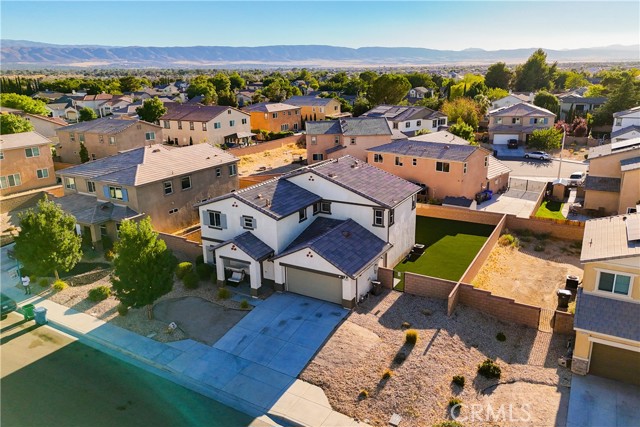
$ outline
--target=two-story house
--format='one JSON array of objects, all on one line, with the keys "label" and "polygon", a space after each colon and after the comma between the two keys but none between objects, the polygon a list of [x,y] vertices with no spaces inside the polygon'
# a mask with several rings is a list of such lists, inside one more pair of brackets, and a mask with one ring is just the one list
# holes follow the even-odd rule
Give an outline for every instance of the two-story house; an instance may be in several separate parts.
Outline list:
[{"label": "two-story house", "polygon": [[431,132],[436,132],[447,126],[447,116],[441,112],[432,110],[425,107],[411,106],[380,105],[360,115],[360,117],[383,117],[388,121],[391,128],[399,131],[408,136],[414,136],[417,131],[423,130],[427,130]]},{"label": "two-story house", "polygon": [[74,215],[83,233],[89,233],[93,242],[98,245],[104,235],[113,239],[117,238],[117,230],[121,220],[149,215],[155,230],[169,233],[186,228],[198,222],[198,212],[193,206],[197,203],[238,189],[237,164],[238,159],[224,151],[206,144],[177,148],[169,148],[158,144],[127,151],[105,158],[61,170],[56,173],[62,180],[65,196],[54,200],[66,211]]},{"label": "two-story house", "polygon": [[586,113],[591,113],[607,101],[607,97],[584,97],[572,93],[558,96],[560,103],[560,119],[567,121],[571,116],[578,117],[586,117]]},{"label": "two-story house", "polygon": [[415,101],[423,99],[426,97],[432,97],[434,92],[434,89],[430,88],[428,89],[422,86],[418,86],[420,87],[415,87],[409,90],[408,97],[411,100],[415,100]]},{"label": "two-story house", "polygon": [[640,198],[640,137],[626,140],[591,148],[588,155],[589,169],[584,185],[585,191],[584,208],[599,211],[606,214],[623,214],[635,210]]},{"label": "two-story house", "polygon": [[493,110],[510,106],[522,103],[532,103],[534,97],[532,93],[528,94],[515,93],[511,93],[506,96],[496,100],[492,102],[491,106],[491,110]]},{"label": "two-story house", "polygon": [[253,135],[251,129],[250,114],[232,107],[224,106],[208,106],[197,104],[187,104],[172,103],[166,104],[167,112],[159,119],[164,131],[165,138],[180,146],[204,143],[213,145],[232,144],[247,144]]},{"label": "two-story house", "polygon": [[219,282],[223,283],[231,271],[242,271],[250,284],[252,295],[258,295],[263,284],[275,285],[275,289],[298,293],[351,307],[372,288],[371,280],[376,280],[378,267],[394,266],[410,251],[415,242],[416,194],[420,187],[349,156],[345,156],[298,169],[280,177],[201,203],[199,207],[202,228],[203,252],[206,262],[215,264]]},{"label": "two-story house", "polygon": [[296,106],[301,108],[301,113],[303,121],[316,121],[340,117],[344,115],[341,112],[341,106],[340,102],[333,98],[324,98],[313,96],[294,96],[284,101],[285,104]]},{"label": "two-story house", "polygon": [[306,142],[308,163],[312,163],[328,159],[349,155],[363,161],[367,158],[366,149],[389,143],[392,138],[392,132],[386,119],[377,117],[360,117],[354,118],[350,117],[331,121],[306,122]]},{"label": "two-story house", "polygon": [[572,371],[577,374],[591,374],[629,383],[640,385],[640,212],[586,221],[580,262],[584,265],[584,277],[578,290],[574,324],[576,335],[572,364]]},{"label": "two-story house", "polygon": [[490,111],[488,115],[489,117],[489,124],[488,129],[490,138],[494,144],[507,144],[509,140],[513,139],[523,142],[528,141],[528,139],[535,130],[551,128],[554,125],[555,117],[554,113],[546,109],[527,103],[520,103]]},{"label": "two-story house", "polygon": [[489,151],[478,146],[471,145],[465,140],[445,131],[423,135],[411,139],[397,140],[387,144],[367,149],[369,163],[390,173],[422,186],[426,194],[420,193],[434,199],[456,198],[462,197],[472,201],[477,193],[487,189],[497,190],[507,186],[510,170],[496,159],[491,156]]},{"label": "two-story house", "polygon": [[638,106],[627,110],[617,112],[613,114],[614,121],[611,133],[611,142],[617,142],[629,139],[640,137],[640,106]]},{"label": "two-story house", "polygon": [[122,95],[114,95],[103,93],[102,94],[92,95],[86,95],[80,99],[74,101],[74,107],[78,110],[85,108],[91,108],[100,117],[104,117],[110,115],[113,109],[121,108],[134,101],[130,97]]},{"label": "two-story house", "polygon": [[0,135],[0,195],[4,196],[44,187],[52,186],[56,184],[53,162],[50,146],[50,140],[35,132],[25,132],[21,133]]},{"label": "two-story house", "polygon": [[62,162],[76,164],[82,163],[79,155],[82,143],[87,149],[90,161],[117,154],[118,152],[137,148],[163,141],[163,131],[160,126],[143,121],[115,117],[111,116],[90,121],[82,122],[56,129],[58,139],[57,154]]},{"label": "two-story house", "polygon": [[242,109],[251,115],[251,125],[254,130],[266,130],[272,132],[278,132],[289,131],[298,132],[301,128],[301,107],[280,103],[271,103],[263,102],[247,106]]}]

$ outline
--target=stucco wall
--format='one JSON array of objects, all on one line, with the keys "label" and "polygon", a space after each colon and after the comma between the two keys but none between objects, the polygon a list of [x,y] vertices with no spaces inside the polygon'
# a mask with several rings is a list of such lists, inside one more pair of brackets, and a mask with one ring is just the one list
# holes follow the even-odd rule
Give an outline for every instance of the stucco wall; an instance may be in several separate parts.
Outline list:
[{"label": "stucco wall", "polygon": [[[15,174],[20,174],[21,185],[0,189],[0,196],[5,196],[39,188],[52,186],[56,184],[56,179],[52,156],[48,144],[37,144],[32,146],[13,149],[2,149],[4,159],[0,160],[0,175],[4,177]],[[39,151],[39,155],[34,157],[26,157],[25,149],[37,147]],[[37,178],[37,169],[47,169],[48,173],[48,178]]]},{"label": "stucco wall", "polygon": [[189,261],[195,263],[195,259],[200,255],[202,255],[202,245],[193,242],[182,236],[177,236],[166,233],[159,232],[159,237],[164,240],[168,248],[170,248],[180,259],[184,257],[184,261]]},{"label": "stucco wall", "polygon": [[[634,257],[612,260],[605,262],[590,262],[584,264],[584,270],[582,282],[582,286],[585,292],[597,292],[598,271],[626,273],[634,277],[632,285],[631,298],[640,302],[640,257]],[[603,293],[605,296],[610,294]]]},{"label": "stucco wall", "polygon": [[620,193],[616,192],[609,192],[590,190],[585,190],[584,208],[588,209],[598,210],[603,209],[605,214],[610,215],[614,215],[618,213],[619,200]]},{"label": "stucco wall", "polygon": [[[300,108],[298,107],[292,109],[273,112],[250,111],[251,121],[251,125],[253,129],[267,130],[272,132],[291,131],[301,130],[301,121]],[[288,125],[288,129],[282,129],[282,125]],[[278,116],[276,118],[272,117],[274,113]]]},{"label": "stucco wall", "polygon": [[466,283],[471,283],[478,273],[494,248],[506,224],[506,215],[505,215],[493,231],[480,250],[476,255],[459,281]]},{"label": "stucco wall", "polygon": [[[180,146],[189,145],[191,140],[193,144],[204,143],[208,143],[214,145],[219,145],[224,143],[224,137],[228,135],[240,132],[251,132],[251,126],[250,115],[230,107],[229,109],[207,122],[206,130],[203,130],[202,122],[193,122],[193,130],[190,129],[190,120],[181,120],[182,129],[178,129],[178,120],[170,120],[168,130],[165,126],[164,121],[161,117],[160,122],[163,127],[164,140],[170,137],[173,142],[177,137]],[[217,121],[222,126],[216,130],[214,125]],[[246,123],[242,125],[242,119],[246,119]],[[234,125],[229,124],[233,119]],[[231,111],[230,115],[227,111]]]},{"label": "stucco wall", "polygon": [[624,172],[622,176],[621,188],[619,200],[618,211],[619,214],[623,214],[627,212],[627,208],[634,207],[640,202],[640,169],[636,169],[636,170]]}]

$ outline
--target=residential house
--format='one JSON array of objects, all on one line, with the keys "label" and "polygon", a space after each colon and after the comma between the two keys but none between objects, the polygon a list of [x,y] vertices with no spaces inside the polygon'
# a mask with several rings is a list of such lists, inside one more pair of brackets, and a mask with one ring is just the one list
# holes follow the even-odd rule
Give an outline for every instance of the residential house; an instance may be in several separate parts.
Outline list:
[{"label": "residential house", "polygon": [[238,190],[237,163],[238,159],[224,151],[206,144],[176,148],[156,144],[138,148],[90,162],[60,170],[56,174],[62,179],[65,195],[54,200],[66,211],[75,216],[81,231],[97,245],[105,235],[116,240],[119,224],[122,220],[150,216],[154,230],[170,233],[186,228],[198,222],[198,213],[194,206],[197,202]]},{"label": "residential house", "polygon": [[58,144],[57,130],[68,125],[66,121],[60,118],[50,117],[25,113],[20,115],[34,126],[34,131],[47,138],[54,144]]},{"label": "residential house", "polygon": [[634,211],[640,199],[640,137],[634,139],[626,140],[591,148],[588,155],[589,169],[584,185],[585,191],[584,208],[598,211],[602,214],[622,214]]},{"label": "residential house", "polygon": [[427,130],[431,132],[435,132],[447,127],[447,116],[439,111],[435,111],[426,107],[412,106],[379,105],[361,115],[361,117],[382,117],[386,119],[393,130],[397,130],[408,136],[413,136],[417,132],[421,130]]},{"label": "residential house", "polygon": [[361,117],[355,118],[350,117],[337,120],[306,122],[306,131],[307,160],[309,164],[328,159],[349,155],[366,162],[367,156],[366,150],[390,142],[392,138],[392,132],[386,119],[379,117]]},{"label": "residential house", "polygon": [[262,285],[274,285],[277,290],[293,292],[352,307],[372,288],[372,280],[376,280],[378,267],[393,267],[410,251],[415,242],[415,215],[417,186],[349,156],[345,156],[298,169],[280,177],[201,203],[199,207],[202,228],[203,254],[207,263],[216,264],[218,282],[222,283],[234,272],[244,274],[251,287],[252,295],[259,295]]},{"label": "residential house", "polygon": [[176,104],[166,104],[167,112],[159,119],[164,131],[164,136],[170,141],[180,146],[195,144],[206,143],[214,145],[231,144],[247,144],[253,135],[251,131],[250,114],[232,107],[222,106],[207,106],[196,104]]},{"label": "residential house", "polygon": [[21,133],[0,135],[0,195],[5,196],[39,188],[55,185],[56,181],[50,147],[52,141],[35,132],[25,132]]},{"label": "residential house", "polygon": [[[68,97],[64,96],[55,100],[46,105],[45,108],[51,117],[56,118],[68,119],[67,114],[67,108],[73,108],[73,100]],[[76,112],[77,115],[77,109]]]},{"label": "residential house", "polygon": [[334,98],[323,98],[312,96],[294,96],[284,101],[285,104],[297,106],[301,108],[301,113],[303,121],[315,121],[341,117],[345,116],[341,112],[341,106],[339,101]]},{"label": "residential house", "polygon": [[111,116],[62,127],[56,130],[59,142],[57,152],[61,162],[77,164],[81,163],[80,154],[81,143],[87,148],[90,160],[94,160],[113,155],[121,151],[130,150],[163,141],[163,131],[160,126],[139,120],[119,118]]},{"label": "residential house", "polygon": [[522,103],[532,103],[534,97],[532,93],[528,94],[516,93],[510,93],[510,94],[502,98],[496,100],[492,102],[491,107],[492,110],[503,108]]},{"label": "residential house", "polygon": [[252,104],[253,100],[253,95],[256,91],[248,91],[244,90],[246,91],[239,91],[236,95],[237,102],[239,107],[244,107],[244,106]]},{"label": "residential house", "polygon": [[254,91],[258,90],[262,90],[264,86],[263,83],[258,81],[259,82],[253,82],[246,84],[246,90]]},{"label": "residential house", "polygon": [[611,133],[611,141],[616,142],[637,137],[640,136],[640,106],[639,106],[626,110],[618,112],[613,114],[614,121]]},{"label": "residential house", "polygon": [[418,100],[423,99],[426,97],[432,97],[433,95],[433,89],[428,89],[424,87],[421,86],[410,89],[408,96],[409,98]]},{"label": "residential house", "polygon": [[493,142],[493,144],[507,144],[510,139],[515,139],[521,142],[526,142],[534,130],[551,128],[554,124],[555,118],[555,114],[550,111],[532,104],[524,103],[517,104],[493,110],[489,112],[489,137]]},{"label": "residential house", "polygon": [[179,93],[180,93],[180,89],[174,84],[176,83],[168,83],[170,84],[165,84],[156,86],[152,89],[154,89],[156,93],[163,95],[175,95]]},{"label": "residential house", "polygon": [[586,221],[580,261],[584,266],[584,274],[581,285],[578,289],[574,323],[576,335],[571,369],[574,373],[582,375],[589,374],[600,376],[640,386],[640,213],[634,213],[590,220]]},{"label": "residential house", "polygon": [[65,96],[65,94],[60,92],[46,90],[44,91],[40,91],[36,93],[31,96],[33,99],[37,99],[42,100],[46,102],[51,102],[56,100],[64,96]]},{"label": "residential house", "polygon": [[86,95],[81,99],[75,101],[74,106],[77,110],[84,108],[90,108],[100,117],[104,117],[112,114],[112,110],[121,108],[133,102],[133,101],[130,97],[122,95],[114,95],[103,93],[102,94],[92,95]]},{"label": "residential house", "polygon": [[465,140],[445,131],[442,131],[409,139],[399,140],[383,145],[367,149],[367,162],[390,173],[422,186],[423,190],[420,195],[425,198],[440,199],[461,197],[473,201],[477,193],[489,189],[494,191],[507,187],[510,169],[492,156],[489,151],[478,146],[471,145]]},{"label": "residential house", "polygon": [[301,129],[301,107],[280,103],[270,103],[262,102],[243,108],[243,111],[251,114],[251,125],[254,130],[266,130],[272,132],[292,131],[297,132]]},{"label": "residential house", "polygon": [[567,95],[560,95],[558,98],[560,102],[560,112],[559,116],[561,120],[570,121],[574,117],[586,117],[586,113],[591,113],[607,101],[607,97],[583,97],[578,95],[571,94]]}]

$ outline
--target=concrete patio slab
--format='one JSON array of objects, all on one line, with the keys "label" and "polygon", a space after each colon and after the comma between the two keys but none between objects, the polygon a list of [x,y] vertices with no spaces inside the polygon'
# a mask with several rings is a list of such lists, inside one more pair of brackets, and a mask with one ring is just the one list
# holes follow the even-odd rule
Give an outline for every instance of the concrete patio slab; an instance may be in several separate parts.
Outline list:
[{"label": "concrete patio slab", "polygon": [[240,355],[242,358],[267,366],[270,361],[274,358],[276,353],[285,345],[286,341],[264,334],[258,334],[250,344],[245,349]]},{"label": "concrete patio slab", "polygon": [[282,388],[277,388],[247,376],[241,375],[237,375],[222,389],[226,392],[259,407],[266,409],[271,407],[279,398],[283,392]]},{"label": "concrete patio slab", "polygon": [[239,325],[237,325],[229,331],[219,340],[215,343],[213,347],[226,352],[236,355],[240,355],[253,340],[258,335],[258,331],[252,331]]},{"label": "concrete patio slab", "polygon": [[295,377],[301,372],[315,354],[316,350],[300,346],[290,342],[287,342],[278,352],[268,365],[268,367],[290,376]]}]

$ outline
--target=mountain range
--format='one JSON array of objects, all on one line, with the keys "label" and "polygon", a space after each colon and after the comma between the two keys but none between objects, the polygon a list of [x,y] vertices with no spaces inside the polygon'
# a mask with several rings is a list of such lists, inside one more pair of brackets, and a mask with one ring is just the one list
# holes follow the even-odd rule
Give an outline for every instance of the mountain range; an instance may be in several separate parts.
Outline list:
[{"label": "mountain range", "polygon": [[[459,51],[401,47],[370,47],[352,48],[323,45],[289,45],[249,47],[202,46],[182,47],[165,47],[74,45],[59,45],[19,40],[0,40],[0,59],[3,69],[22,68],[67,67],[141,68],[154,67],[168,68],[245,67],[265,68],[270,67],[346,67],[487,64],[499,61],[510,63],[520,63],[525,61],[536,48],[528,48],[488,51],[478,48],[471,48]],[[561,50],[545,49],[549,61],[568,62],[610,62],[639,61],[640,45],[615,45],[611,46]]]}]

